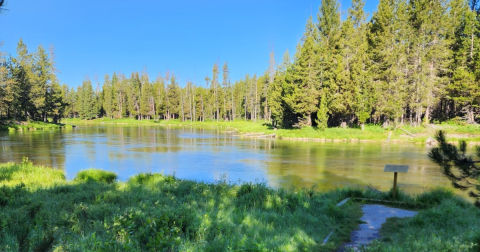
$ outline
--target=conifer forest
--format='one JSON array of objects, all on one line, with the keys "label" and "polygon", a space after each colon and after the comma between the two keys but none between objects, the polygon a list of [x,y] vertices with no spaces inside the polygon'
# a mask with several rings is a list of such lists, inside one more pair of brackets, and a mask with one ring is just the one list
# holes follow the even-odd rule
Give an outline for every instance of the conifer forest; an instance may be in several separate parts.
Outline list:
[{"label": "conifer forest", "polygon": [[322,0],[317,15],[308,18],[303,36],[292,54],[287,51],[281,56],[270,53],[269,67],[258,72],[245,74],[241,80],[231,81],[228,62],[213,63],[211,75],[180,84],[175,71],[167,71],[157,76],[148,76],[147,71],[127,73],[114,72],[92,80],[88,77],[76,88],[71,88],[75,83],[62,84],[56,76],[55,54],[53,46],[47,49],[40,45],[32,53],[23,41],[19,40],[16,52],[2,52],[0,56],[0,119],[34,120],[58,122],[62,118],[75,118],[90,119],[102,117],[166,120],[175,119],[197,121],[263,120],[281,128],[297,128],[312,126],[322,129],[329,127],[363,127],[364,123],[387,124],[408,124],[413,126],[450,120],[460,120],[472,124],[479,122],[480,102],[480,26],[479,5],[476,0],[381,0],[377,10],[371,16],[364,12],[364,0],[352,0],[352,7],[342,15],[338,0]]}]

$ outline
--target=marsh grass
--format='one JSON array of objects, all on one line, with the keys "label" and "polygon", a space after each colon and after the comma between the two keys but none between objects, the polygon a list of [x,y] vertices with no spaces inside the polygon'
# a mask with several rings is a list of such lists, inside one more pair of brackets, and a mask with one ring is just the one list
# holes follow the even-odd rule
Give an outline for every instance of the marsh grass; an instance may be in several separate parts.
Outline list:
[{"label": "marsh grass", "polygon": [[[0,165],[0,251],[209,251],[333,251],[350,238],[349,234],[358,224],[357,220],[360,216],[360,206],[353,202],[339,208],[334,206],[346,196],[344,190],[322,194],[309,189],[287,190],[274,190],[261,183],[247,183],[235,185],[223,180],[211,184],[179,179],[161,174],[139,174],[124,182],[113,181],[111,175],[103,171],[89,170],[82,172],[71,182],[67,182],[62,172],[48,168],[34,166],[27,161],[25,165],[9,163]],[[335,233],[326,245],[322,245],[323,240],[332,229]]]}]

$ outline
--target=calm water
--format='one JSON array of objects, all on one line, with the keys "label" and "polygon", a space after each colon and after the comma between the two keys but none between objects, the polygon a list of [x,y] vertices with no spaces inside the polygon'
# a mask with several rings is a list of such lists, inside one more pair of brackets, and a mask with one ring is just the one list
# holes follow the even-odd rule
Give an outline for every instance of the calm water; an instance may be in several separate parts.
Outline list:
[{"label": "calm water", "polygon": [[417,193],[436,186],[450,186],[448,182],[439,171],[439,168],[429,161],[427,155],[429,148],[421,145],[390,143],[324,143],[296,142],[268,139],[242,139],[215,129],[186,128],[158,126],[135,126],[131,127],[109,126],[96,127],[80,127],[72,130],[48,131],[0,132],[0,162],[12,161],[20,162],[23,156],[27,156],[36,164],[42,164],[65,170],[68,178],[73,178],[78,171],[91,167],[115,171],[123,181],[132,175],[144,172],[162,172],[182,178],[211,182],[224,178],[230,181],[265,181],[268,185],[279,188],[316,186],[322,191],[338,187],[372,185],[383,190],[390,189],[394,174],[382,172],[385,164],[406,164],[411,166],[408,174],[399,174],[399,187],[410,193]]}]

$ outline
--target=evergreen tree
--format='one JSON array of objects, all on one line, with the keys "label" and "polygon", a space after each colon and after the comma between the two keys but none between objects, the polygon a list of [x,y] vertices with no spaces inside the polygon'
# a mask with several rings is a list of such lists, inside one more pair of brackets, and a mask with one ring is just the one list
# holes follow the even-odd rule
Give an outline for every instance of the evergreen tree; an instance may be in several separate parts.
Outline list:
[{"label": "evergreen tree", "polygon": [[26,117],[32,116],[31,111],[32,106],[30,98],[31,84],[33,77],[33,62],[32,55],[28,53],[26,44],[24,44],[21,38],[17,45],[17,57],[12,59],[13,63],[12,67],[14,88],[14,93],[16,94],[14,102],[14,105],[17,109],[19,117],[28,118]]},{"label": "evergreen tree", "polygon": [[353,101],[352,108],[363,131],[365,122],[370,116],[375,98],[375,93],[372,84],[372,78],[371,73],[369,70],[370,64],[369,66],[370,59],[368,53],[368,48],[366,16],[363,10],[365,4],[364,0],[352,0],[352,6],[349,10],[349,17],[353,25],[354,30],[353,35],[349,40],[351,48],[353,48],[351,61],[349,61],[350,77],[352,83]]},{"label": "evergreen tree", "polygon": [[52,83],[49,91],[49,95],[47,97],[47,116],[53,119],[53,123],[57,123],[62,119],[66,105],[64,100],[65,94],[63,91],[64,90],[60,84],[56,78],[52,80]]},{"label": "evergreen tree", "polygon": [[218,97],[219,99],[218,91],[219,87],[218,82],[218,77],[219,71],[217,63],[214,63],[213,69],[212,70],[213,74],[211,82],[212,87],[211,87],[214,97],[213,96],[213,101],[214,107],[216,111],[214,118],[216,118],[216,119],[218,123],[219,113],[219,106]]},{"label": "evergreen tree", "polygon": [[411,46],[412,56],[409,62],[413,62],[412,73],[410,80],[413,85],[410,93],[414,93],[415,101],[411,104],[417,115],[417,122],[420,122],[420,118],[423,112],[425,123],[429,122],[431,110],[436,102],[442,88],[447,83],[446,74],[449,64],[450,53],[448,40],[444,39],[447,35],[447,29],[448,25],[447,6],[446,1],[411,0],[408,12],[410,15],[410,23],[412,27],[413,35],[411,38]]},{"label": "evergreen tree", "polygon": [[[480,183],[479,183],[480,167],[476,164],[480,163],[480,160],[474,160],[473,160],[471,156],[467,156],[467,144],[465,140],[460,141],[458,147],[447,142],[445,132],[441,131],[438,131],[435,137],[438,143],[437,147],[433,148],[429,153],[429,158],[440,166],[442,172],[452,183],[454,188],[464,191],[469,191],[469,196],[476,200],[475,205],[480,208]],[[476,156],[480,159],[480,146],[476,146]]]},{"label": "evergreen tree", "polygon": [[378,9],[373,16],[369,34],[370,46],[370,57],[373,62],[371,70],[375,92],[377,98],[374,105],[376,110],[374,115],[377,119],[383,116],[385,117],[385,121],[396,120],[401,117],[406,100],[406,89],[409,85],[407,80],[410,73],[410,66],[408,60],[408,49],[409,43],[408,39],[411,35],[410,26],[407,21],[407,3],[403,0],[381,0]]},{"label": "evergreen tree", "polygon": [[320,100],[320,104],[319,109],[317,113],[317,125],[318,129],[323,130],[325,130],[328,126],[328,112],[326,95],[323,91]]},{"label": "evergreen tree", "polygon": [[319,48],[318,54],[319,58],[319,73],[318,71],[319,79],[317,89],[326,95],[328,110],[332,109],[332,112],[340,109],[341,100],[340,87],[337,85],[338,67],[341,66],[339,61],[341,58],[340,54],[341,28],[341,21],[339,8],[339,4],[337,0],[322,0],[317,17],[318,21],[317,25],[318,31],[317,39]]},{"label": "evergreen tree", "polygon": [[148,119],[153,115],[154,110],[151,105],[152,105],[151,102],[153,98],[152,90],[148,75],[145,70],[143,73],[142,71],[141,82],[141,90],[140,111],[140,120],[141,118],[142,117]]},{"label": "evergreen tree", "polygon": [[299,127],[312,125],[312,113],[317,112],[318,98],[318,91],[316,86],[318,73],[318,61],[315,42],[316,31],[311,18],[307,22],[306,30],[302,40],[303,44],[298,46],[293,67],[294,74],[291,85],[292,87],[291,92],[286,94],[285,99],[286,102],[299,117],[298,122]]},{"label": "evergreen tree", "polygon": [[165,96],[166,98],[165,87],[165,80],[159,75],[156,80],[154,84],[154,94],[156,107],[155,108],[157,114],[159,119],[162,115],[166,120],[166,102]]},{"label": "evergreen tree", "polygon": [[40,115],[39,119],[40,118],[45,122],[47,122],[47,101],[49,93],[49,89],[51,88],[53,75],[52,66],[47,54],[44,48],[40,45],[35,55],[35,59],[32,82],[32,86],[30,94],[30,98],[35,110],[33,115]]},{"label": "evergreen tree", "polygon": [[104,79],[103,90],[103,110],[105,111],[105,115],[109,118],[113,118],[114,108],[114,103],[113,105],[114,99],[114,92],[112,84],[111,86],[111,81],[109,75],[105,75]]},{"label": "evergreen tree", "polygon": [[479,31],[479,24],[476,12],[468,8],[464,1],[462,5],[458,6],[457,11],[462,12],[464,16],[457,17],[460,21],[455,32],[453,51],[452,73],[451,81],[447,87],[449,95],[459,108],[463,109],[468,123],[475,123],[474,112],[479,106],[480,90],[478,74],[479,50],[479,41],[477,35]]},{"label": "evergreen tree", "polygon": [[286,50],[283,57],[283,61],[276,71],[275,77],[273,83],[269,87],[267,94],[270,110],[271,112],[272,126],[277,127],[279,123],[283,122],[283,113],[284,109],[283,96],[283,85],[285,84],[286,78],[287,69],[291,66],[290,58],[288,50]]},{"label": "evergreen tree", "polygon": [[0,84],[1,82],[0,89],[0,118],[4,117],[8,118],[13,111],[14,114],[16,109],[14,105],[14,100],[18,98],[15,88],[14,80],[12,77],[11,67],[11,63],[7,62],[7,58],[6,58],[4,53],[0,52]]},{"label": "evergreen tree", "polygon": [[176,77],[172,74],[171,78],[170,79],[170,83],[167,88],[167,103],[166,105],[168,113],[167,111],[168,120],[172,118],[175,119],[175,115],[179,115],[180,111],[181,100],[180,99],[180,89],[176,81]]},{"label": "evergreen tree", "polygon": [[95,93],[92,86],[90,79],[87,77],[83,82],[81,88],[77,89],[78,97],[78,105],[79,117],[83,119],[92,119],[97,117],[96,104],[95,106],[96,100]]},{"label": "evergreen tree", "polygon": [[128,96],[128,112],[130,117],[136,118],[141,115],[140,114],[140,106],[141,86],[140,79],[138,73],[139,72],[135,72],[131,74],[131,77],[129,81],[128,92],[127,90]]},{"label": "evergreen tree", "polygon": [[223,93],[223,109],[224,119],[227,120],[227,118],[232,118],[232,117],[231,113],[230,116],[227,111],[230,111],[231,107],[228,103],[227,105],[227,100],[229,97],[227,92],[229,89],[229,71],[227,62],[225,61],[224,65],[223,66],[223,79],[222,83]]}]

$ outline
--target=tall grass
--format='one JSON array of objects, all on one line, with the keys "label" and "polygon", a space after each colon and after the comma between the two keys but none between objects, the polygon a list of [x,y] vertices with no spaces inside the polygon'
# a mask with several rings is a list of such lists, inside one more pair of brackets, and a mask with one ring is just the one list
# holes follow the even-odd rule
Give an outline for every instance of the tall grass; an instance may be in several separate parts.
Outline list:
[{"label": "tall grass", "polygon": [[[43,167],[9,163],[0,165],[0,251],[164,251],[333,251],[349,238],[349,234],[358,224],[357,219],[361,216],[360,206],[352,202],[339,208],[334,206],[345,197],[345,192],[338,191],[322,194],[309,189],[289,190],[274,190],[261,183],[246,183],[237,186],[222,180],[212,184],[183,180],[159,174],[140,174],[132,177],[126,182],[115,182],[111,174],[96,170],[89,170],[79,173],[73,181],[67,182],[61,172]],[[334,229],[334,234],[327,244],[322,245],[322,241]]]},{"label": "tall grass", "polygon": [[[21,164],[0,164],[0,251],[324,251],[335,251],[349,239],[351,232],[357,227],[361,212],[361,204],[382,203],[420,211],[414,218],[391,218],[383,226],[381,239],[366,247],[364,251],[467,251],[478,250],[480,241],[480,210],[464,200],[458,198],[449,190],[439,189],[413,196],[398,191],[397,200],[393,203],[392,192],[380,192],[358,189],[340,189],[321,194],[311,189],[274,190],[261,183],[247,183],[235,185],[223,180],[211,184],[179,179],[161,174],[144,173],[131,177],[127,182],[117,182],[113,173],[91,169],[79,173],[73,181],[66,181],[63,172],[45,167],[34,166],[25,158]],[[346,197],[354,198],[340,208],[335,205]],[[324,246],[322,241],[333,230],[333,236]]]},{"label": "tall grass", "polygon": [[[366,251],[458,251],[480,251],[480,210],[471,204],[454,197],[446,197],[443,195],[438,205],[419,212],[415,217],[402,219],[398,218],[391,218],[383,225],[381,230],[382,238],[373,244],[367,247]],[[434,192],[423,196],[426,198],[435,198],[438,192]]]}]

